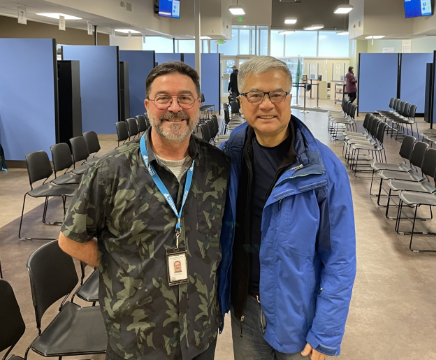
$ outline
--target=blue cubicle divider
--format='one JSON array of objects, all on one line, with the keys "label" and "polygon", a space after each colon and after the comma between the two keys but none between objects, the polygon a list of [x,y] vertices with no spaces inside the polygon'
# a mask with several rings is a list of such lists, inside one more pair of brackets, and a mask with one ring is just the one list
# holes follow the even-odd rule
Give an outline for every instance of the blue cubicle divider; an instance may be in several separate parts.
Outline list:
[{"label": "blue cubicle divider", "polygon": [[63,60],[80,60],[80,74],[82,105],[82,132],[94,131],[100,134],[115,134],[116,130],[115,123],[119,121],[119,54],[118,47],[114,46],[63,46]]},{"label": "blue cubicle divider", "polygon": [[201,90],[205,97],[205,104],[210,105],[214,105],[214,111],[220,111],[220,99],[221,87],[220,64],[220,53],[205,53],[201,55]]},{"label": "blue cubicle divider", "polygon": [[120,61],[124,61],[128,63],[129,67],[129,82],[130,104],[130,117],[134,117],[145,112],[144,102],[145,96],[145,82],[148,75],[154,67],[155,61],[155,51],[120,51]]},{"label": "blue cubicle divider", "polygon": [[401,75],[400,98],[402,100],[418,106],[417,109],[417,113],[424,113],[425,103],[426,72],[426,64],[433,62],[433,54],[429,53],[406,53],[401,55]]},{"label": "blue cubicle divider", "polygon": [[156,53],[155,56],[155,61],[159,64],[165,63],[166,62],[177,61],[181,61],[181,54],[179,53]]},{"label": "blue cubicle divider", "polygon": [[183,57],[184,59],[183,58],[184,63],[185,63],[195,69],[195,54],[193,53],[185,53]]},{"label": "blue cubicle divider", "polygon": [[57,99],[57,85],[56,44],[54,39],[8,39],[2,38],[0,43],[0,141],[4,150],[6,160],[23,161],[27,153],[42,150],[46,151],[51,158],[50,146],[56,143],[56,125],[58,120]]},{"label": "blue cubicle divider", "polygon": [[392,97],[396,98],[398,94],[398,76],[399,54],[391,53],[361,53],[359,57],[358,90],[358,106],[359,112],[373,112],[377,110],[389,110],[389,102]]}]

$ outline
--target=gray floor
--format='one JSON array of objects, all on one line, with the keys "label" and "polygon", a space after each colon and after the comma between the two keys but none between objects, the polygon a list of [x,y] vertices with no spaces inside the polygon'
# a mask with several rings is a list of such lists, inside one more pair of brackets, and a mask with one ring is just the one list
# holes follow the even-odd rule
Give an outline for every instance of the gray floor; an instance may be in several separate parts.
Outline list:
[{"label": "gray floor", "polygon": [[[376,206],[374,199],[369,197],[369,180],[360,178],[354,178],[351,174],[350,178],[353,195],[357,234],[358,270],[350,312],[342,347],[342,353],[337,359],[359,360],[416,359],[436,359],[436,347],[434,340],[436,325],[436,308],[435,304],[436,282],[436,254],[426,253],[413,253],[408,250],[408,236],[399,236],[394,231],[394,222],[384,219],[384,210]],[[0,254],[4,276],[13,286],[27,326],[26,332],[13,353],[23,356],[26,348],[36,335],[36,329],[26,266],[26,261],[30,254],[44,242],[18,241],[18,226],[23,194],[29,188],[26,169],[11,169],[8,173],[0,172]],[[341,155],[342,143],[330,141],[326,130],[327,122],[326,113],[312,111],[306,115],[295,109],[294,114],[304,121],[318,138],[325,143],[343,160]],[[42,211],[41,201],[29,199],[26,209],[25,226],[24,231],[28,234],[45,234],[56,237],[60,227],[50,227],[39,224]],[[233,359],[231,333],[228,320],[224,333],[219,336],[216,359],[223,360]],[[398,154],[400,143],[389,138],[386,142],[388,162],[400,161]],[[102,154],[117,146],[113,136],[101,136]],[[416,245],[436,248],[436,239],[421,237],[416,237]],[[52,201],[53,211],[49,212],[49,218],[54,219],[60,215],[58,202]],[[51,319],[58,309],[54,306],[48,310],[45,319]],[[420,129],[429,127],[420,120]],[[31,353],[30,359],[40,358],[37,354]],[[423,225],[434,227],[434,222],[428,222]],[[94,358],[104,359],[104,356],[94,356]]]}]

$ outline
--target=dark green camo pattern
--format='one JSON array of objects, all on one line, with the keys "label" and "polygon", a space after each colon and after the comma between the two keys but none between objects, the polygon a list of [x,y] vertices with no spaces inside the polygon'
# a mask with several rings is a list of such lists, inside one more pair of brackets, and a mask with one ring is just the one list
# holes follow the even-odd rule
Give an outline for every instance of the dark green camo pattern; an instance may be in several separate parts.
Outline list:
[{"label": "dark green camo pattern", "polygon": [[[108,334],[109,347],[123,359],[191,359],[204,351],[216,337],[221,317],[218,304],[216,275],[221,256],[219,240],[229,175],[229,163],[227,157],[216,148],[192,136],[189,148],[189,155],[196,160],[192,186],[183,211],[181,243],[187,246],[189,283],[172,287],[168,285],[166,265],[166,249],[175,247],[175,230],[176,217],[149,175],[141,157],[138,142],[119,147],[99,160],[84,177],[78,191],[71,204],[61,231],[70,239],[83,243],[94,237],[98,239],[100,263],[100,282],[99,297]],[[186,173],[179,184],[175,176],[156,161],[150,145],[147,140],[148,157],[180,209]]]}]

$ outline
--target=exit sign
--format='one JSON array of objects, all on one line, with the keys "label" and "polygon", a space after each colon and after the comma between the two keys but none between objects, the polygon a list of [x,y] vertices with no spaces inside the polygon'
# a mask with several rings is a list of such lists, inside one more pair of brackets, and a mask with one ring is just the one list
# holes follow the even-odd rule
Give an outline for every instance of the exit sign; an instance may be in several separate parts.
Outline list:
[{"label": "exit sign", "polygon": [[216,41],[218,45],[220,45],[224,44],[224,40],[222,39],[220,39]]},{"label": "exit sign", "polygon": [[240,22],[244,21],[244,17],[239,17],[237,18],[238,22]]}]

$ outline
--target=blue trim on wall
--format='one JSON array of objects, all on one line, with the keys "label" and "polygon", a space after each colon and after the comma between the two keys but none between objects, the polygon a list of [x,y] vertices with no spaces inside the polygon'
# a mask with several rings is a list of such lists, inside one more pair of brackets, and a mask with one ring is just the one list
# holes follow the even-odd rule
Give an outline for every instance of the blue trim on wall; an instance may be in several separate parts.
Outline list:
[{"label": "blue trim on wall", "polygon": [[119,119],[119,87],[118,78],[119,76],[118,47],[114,46],[63,46],[63,60],[80,60],[80,75],[82,107],[82,132],[93,131],[99,134],[116,134],[116,129],[115,124]]},{"label": "blue trim on wall", "polygon": [[154,51],[120,51],[120,61],[126,61],[129,65],[129,82],[130,104],[130,117],[134,117],[145,112],[144,102],[145,98],[145,82],[148,75],[154,67]]},{"label": "blue trim on wall", "polygon": [[181,61],[181,54],[179,53],[156,53],[155,56],[155,60],[159,65],[166,62],[177,61]]},{"label": "blue trim on wall", "polygon": [[55,67],[56,52],[53,39],[0,39],[0,140],[7,160],[13,160],[24,161],[26,153],[43,150],[51,157],[50,146],[56,144],[56,106]]},{"label": "blue trim on wall", "polygon": [[389,110],[389,103],[391,98],[397,96],[399,54],[360,53],[360,57],[358,85],[359,83],[359,112],[373,112],[377,110]]},{"label": "blue trim on wall", "polygon": [[402,100],[418,106],[417,113],[424,113],[425,105],[426,70],[427,63],[433,62],[433,54],[429,53],[406,53],[402,55],[401,79],[400,98]]}]

